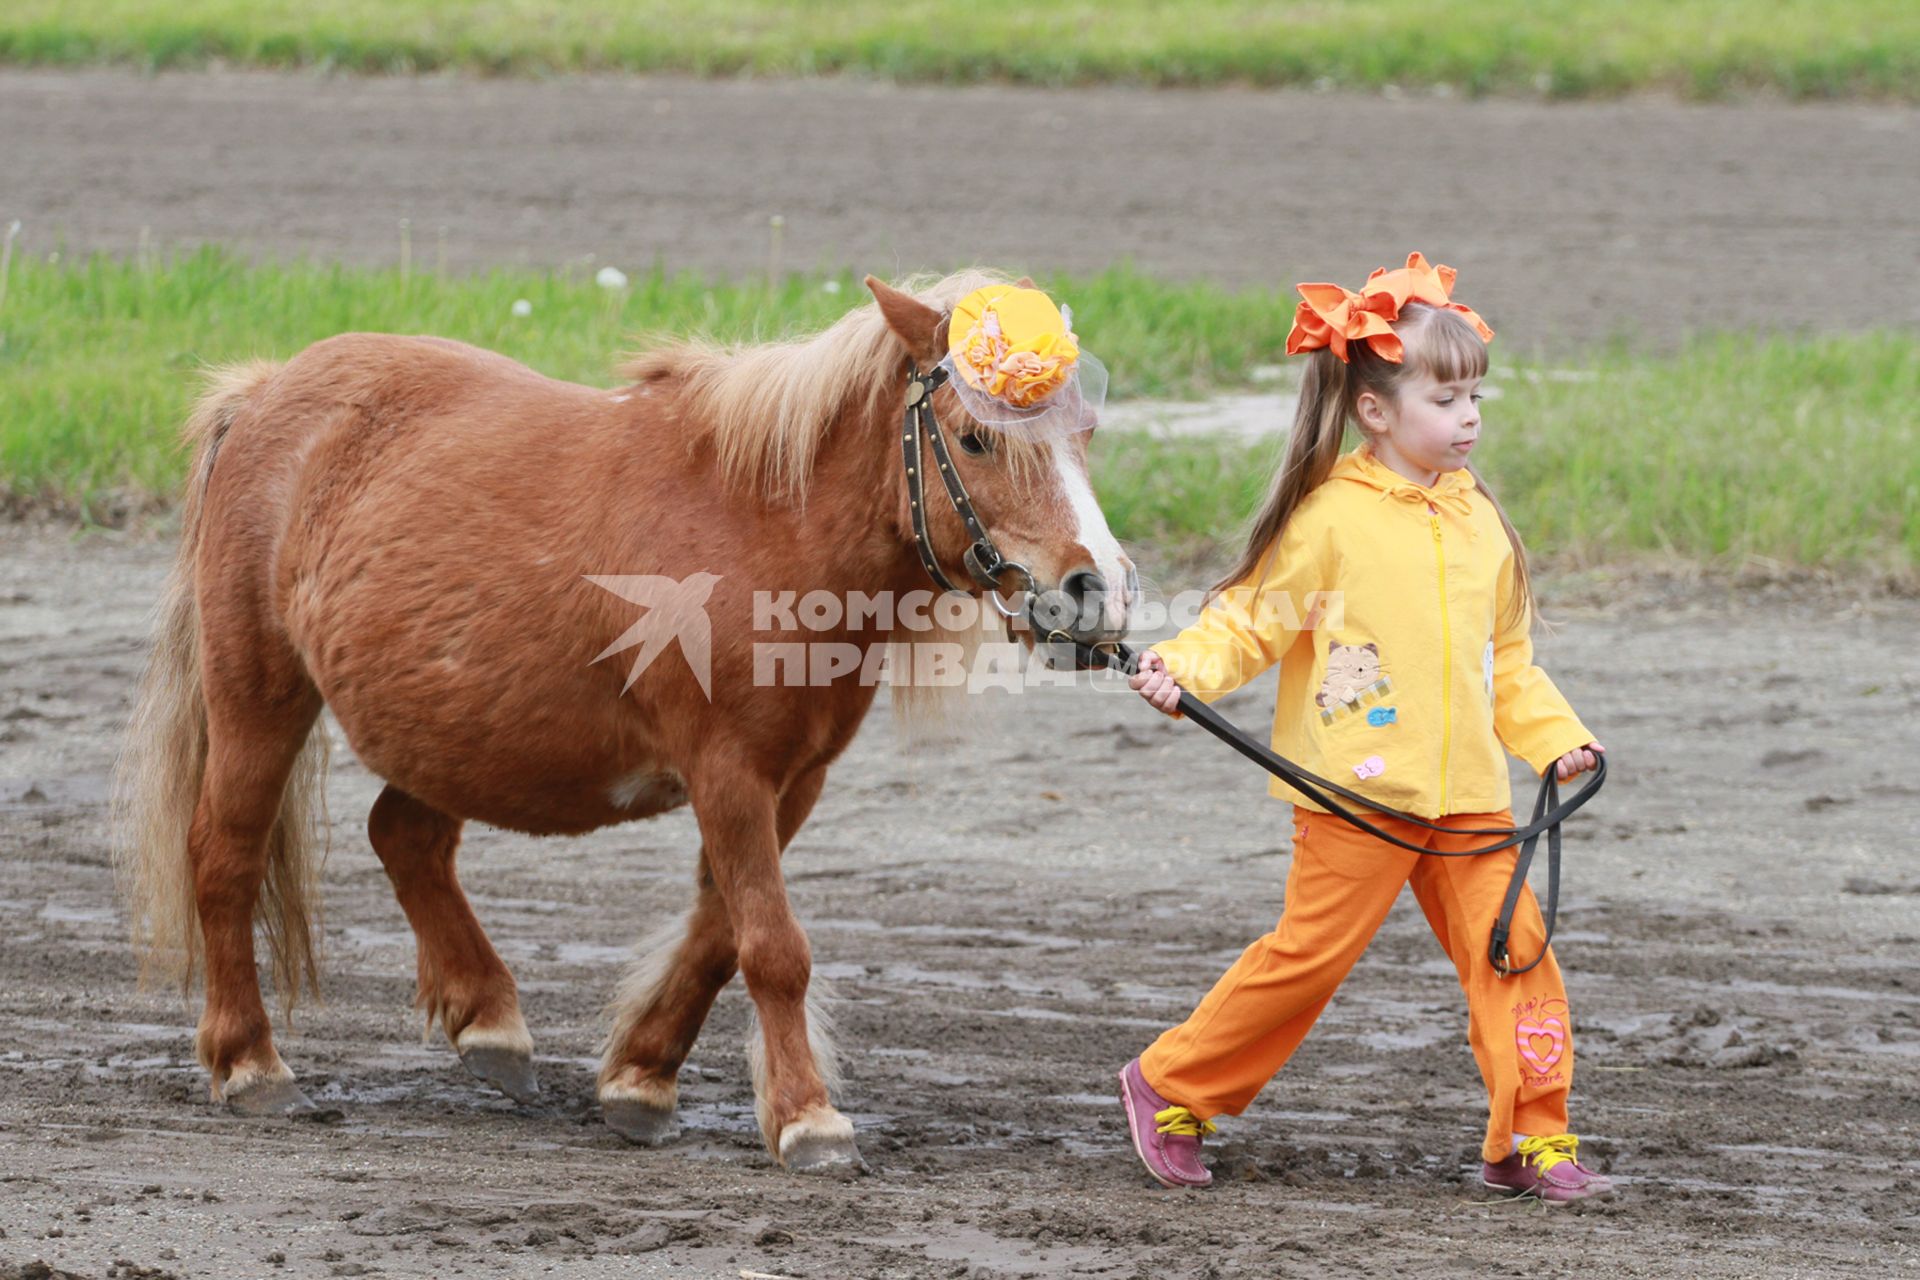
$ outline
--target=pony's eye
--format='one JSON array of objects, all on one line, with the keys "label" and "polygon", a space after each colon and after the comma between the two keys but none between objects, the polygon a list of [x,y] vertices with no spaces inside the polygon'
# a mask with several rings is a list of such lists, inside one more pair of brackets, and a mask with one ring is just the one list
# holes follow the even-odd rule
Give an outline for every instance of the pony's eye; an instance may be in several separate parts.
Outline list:
[{"label": "pony's eye", "polygon": [[958,441],[963,451],[972,456],[980,456],[990,451],[989,446],[983,438],[976,433],[969,432],[959,436]]}]

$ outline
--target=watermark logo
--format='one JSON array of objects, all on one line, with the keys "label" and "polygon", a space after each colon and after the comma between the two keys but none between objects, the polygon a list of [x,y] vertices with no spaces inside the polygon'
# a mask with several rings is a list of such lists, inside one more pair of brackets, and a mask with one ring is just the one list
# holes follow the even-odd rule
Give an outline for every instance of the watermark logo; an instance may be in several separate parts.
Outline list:
[{"label": "watermark logo", "polygon": [[711,623],[705,607],[720,576],[701,571],[679,580],[659,575],[584,575],[588,581],[647,610],[632,626],[593,659],[595,663],[632,647],[639,646],[621,693],[628,692],[644,670],[673,643],[677,643],[709,702],[711,698]]},{"label": "watermark logo", "polygon": [[[903,593],[756,591],[750,597],[752,683],[757,687],[828,686],[844,681],[873,684],[1010,689],[1073,681],[1075,661],[1050,642],[1060,635],[1034,636],[1025,611],[1008,620],[978,596],[921,589]],[[1286,593],[1237,589],[1220,593],[1184,592],[1169,598],[1134,601],[1128,621],[1141,631],[1184,630],[1211,614],[1208,632],[1189,638],[1201,641],[1191,675],[1205,687],[1226,687],[1247,658],[1235,635],[1274,635],[1342,626],[1344,602],[1339,592],[1312,592],[1298,602]],[[659,575],[585,575],[587,581],[645,609],[639,619],[591,661],[636,649],[621,691],[626,694],[658,656],[676,643],[708,700],[712,700],[712,625],[707,607],[721,576],[699,571],[682,580]],[[1098,633],[1102,620],[1098,603],[1068,601],[1057,625],[1070,634]],[[1025,646],[1009,633],[1027,633],[1041,660],[1024,662]],[[1038,609],[1043,628],[1056,625],[1052,615]]]}]

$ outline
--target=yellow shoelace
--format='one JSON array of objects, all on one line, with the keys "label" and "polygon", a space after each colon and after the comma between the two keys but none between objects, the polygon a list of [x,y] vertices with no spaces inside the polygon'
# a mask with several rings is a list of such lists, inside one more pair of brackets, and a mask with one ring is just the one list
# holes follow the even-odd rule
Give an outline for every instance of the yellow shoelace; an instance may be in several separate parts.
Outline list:
[{"label": "yellow shoelace", "polygon": [[1157,1132],[1170,1135],[1200,1137],[1211,1135],[1218,1131],[1211,1120],[1200,1120],[1187,1108],[1175,1105],[1162,1110],[1155,1114]]},{"label": "yellow shoelace", "polygon": [[1524,1164],[1530,1164],[1542,1175],[1560,1163],[1577,1162],[1578,1137],[1569,1133],[1551,1136],[1525,1138],[1517,1145]]}]

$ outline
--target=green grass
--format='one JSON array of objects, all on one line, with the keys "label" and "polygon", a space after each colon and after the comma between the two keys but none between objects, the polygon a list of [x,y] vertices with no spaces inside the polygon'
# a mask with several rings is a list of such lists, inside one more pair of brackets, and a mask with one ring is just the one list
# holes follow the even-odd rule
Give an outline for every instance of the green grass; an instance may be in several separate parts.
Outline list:
[{"label": "green grass", "polygon": [[[857,275],[789,277],[779,284],[714,284],[692,274],[635,273],[624,291],[602,290],[585,273],[506,271],[462,277],[310,264],[254,265],[214,249],[147,266],[100,256],[74,263],[16,254],[0,314],[0,487],[18,503],[80,510],[98,518],[173,490],[183,466],[172,439],[195,392],[199,367],[257,356],[285,358],[317,339],[350,330],[434,333],[497,349],[552,376],[610,386],[617,357],[645,333],[706,333],[720,338],[759,340],[819,329],[867,297]],[[1249,367],[1279,359],[1292,303],[1276,293],[1230,293],[1214,285],[1160,283],[1123,268],[1088,278],[1042,281],[1076,309],[1093,350],[1113,368],[1112,395],[1189,395],[1244,381]],[[532,304],[529,317],[511,314],[516,299]]]},{"label": "green grass", "polygon": [[407,73],[448,67],[502,75],[605,70],[772,75],[855,73],[906,80],[956,82],[1331,85],[1366,88],[1445,85],[1468,94],[1520,92],[1577,98],[1659,87],[1702,98],[1762,89],[1798,98],[1870,96],[1913,101],[1920,93],[1920,7],[1907,0],[1446,0],[1085,0],[988,8],[955,0],[711,0],[696,4],[643,0],[11,0],[0,12],[0,61],[27,64],[123,63],[144,67],[198,66],[213,62]]},{"label": "green grass", "polygon": [[[335,266],[249,264],[214,249],[147,266],[99,257],[71,264],[16,256],[0,311],[0,490],[20,506],[52,506],[101,520],[166,500],[184,467],[175,439],[204,365],[255,356],[286,357],[317,338],[352,329],[439,333],[498,349],[554,376],[611,386],[614,356],[644,330],[758,339],[819,328],[865,296],[854,276],[792,277],[777,285],[715,285],[692,275],[636,274],[625,291],[607,292],[579,273],[507,272],[452,278]],[[1912,572],[1920,559],[1920,346],[1909,332],[1811,338],[1733,336],[1699,339],[1667,357],[1604,353],[1577,370],[1495,366],[1481,464],[1534,551],[1582,563],[1635,552]],[[1259,366],[1276,363],[1292,307],[1278,294],[1167,284],[1119,269],[1097,277],[1043,282],[1075,306],[1085,340],[1112,368],[1114,397],[1191,395],[1247,383]],[[1266,489],[1277,446],[1158,438],[1108,430],[1095,442],[1096,486],[1119,536],[1186,549],[1231,537]],[[515,300],[531,302],[531,316],[512,315]]]},{"label": "green grass", "polygon": [[[1920,345],[1910,331],[1812,338],[1729,335],[1696,339],[1675,355],[1653,358],[1612,353],[1576,370],[1494,366],[1478,464],[1532,551],[1568,565],[1596,564],[1617,556],[1648,553],[1737,566],[1758,559],[1787,565],[1875,570],[1909,578],[1920,565]],[[1263,495],[1279,456],[1279,444],[1103,439],[1096,488],[1118,531],[1192,547],[1198,539],[1232,539]]]},{"label": "green grass", "polygon": [[1801,565],[1868,566],[1906,573],[1920,565],[1920,345],[1911,331],[1812,339],[1723,336],[1694,341],[1675,358],[1649,361],[1617,356],[1597,364],[1593,382],[1518,382],[1487,411],[1491,434],[1483,468],[1528,542],[1590,562],[1618,547],[1735,560],[1757,557]]}]

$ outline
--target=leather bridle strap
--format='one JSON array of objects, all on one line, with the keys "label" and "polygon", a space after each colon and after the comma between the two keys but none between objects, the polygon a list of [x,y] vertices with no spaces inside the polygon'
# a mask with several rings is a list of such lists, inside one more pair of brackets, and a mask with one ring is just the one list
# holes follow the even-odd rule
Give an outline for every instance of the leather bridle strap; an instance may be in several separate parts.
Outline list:
[{"label": "leather bridle strap", "polygon": [[[932,404],[933,392],[948,379],[948,371],[940,365],[923,374],[910,362],[902,446],[912,526],[918,555],[930,577],[946,592],[964,592],[942,569],[933,550],[925,506],[925,463],[920,444],[923,433],[937,471],[953,506],[965,527],[971,542],[963,558],[970,575],[979,586],[998,593],[1002,576],[1015,572],[1026,580],[1023,589],[1031,593],[1036,583],[1026,566],[1005,559],[994,544],[954,466]],[[1011,616],[995,595],[996,608],[1004,615]]]},{"label": "leather bridle strap", "polygon": [[[924,377],[912,366],[906,393],[906,408],[902,444],[911,520],[917,551],[928,574],[944,591],[957,592],[961,590],[942,570],[934,554],[928,530],[924,499],[924,468],[920,442],[923,428],[922,415],[931,416],[931,392],[946,379],[946,370],[935,368],[931,375]],[[968,522],[970,534],[977,521],[969,503],[961,510],[962,520]]]}]

